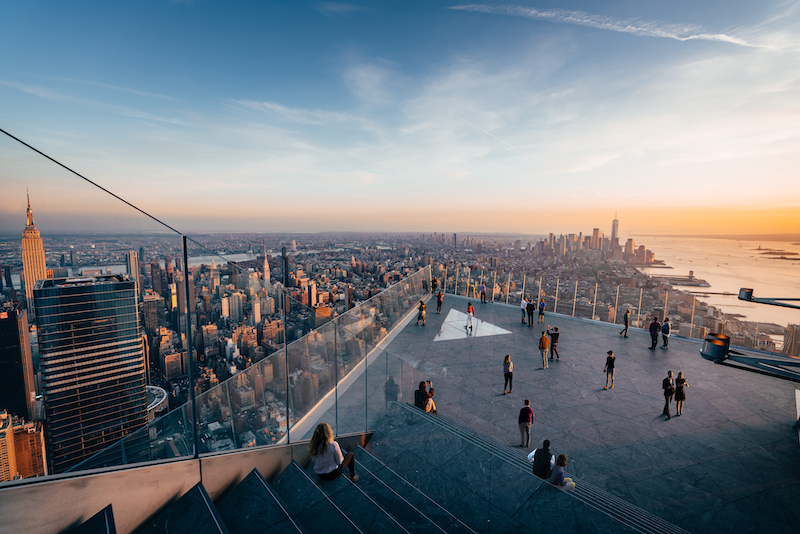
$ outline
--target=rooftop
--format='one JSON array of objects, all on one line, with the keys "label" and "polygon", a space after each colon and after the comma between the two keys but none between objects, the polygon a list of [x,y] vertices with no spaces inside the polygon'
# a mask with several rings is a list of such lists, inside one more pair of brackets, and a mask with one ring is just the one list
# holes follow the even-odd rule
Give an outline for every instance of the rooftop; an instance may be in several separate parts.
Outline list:
[{"label": "rooftop", "polygon": [[[506,442],[510,448],[519,445],[517,415],[525,399],[530,399],[536,416],[532,431],[533,447],[550,438],[554,454],[568,454],[568,472],[691,532],[743,532],[748,531],[795,532],[800,518],[800,451],[796,427],[795,383],[714,363],[700,357],[701,341],[672,336],[668,349],[649,350],[650,338],[645,330],[631,329],[627,340],[619,335],[620,326],[547,313],[544,325],[522,326],[518,308],[447,295],[440,316],[430,304],[425,327],[410,322],[389,344],[387,351],[406,360],[433,379],[438,412],[452,416],[480,432]],[[664,401],[660,382],[669,370],[684,373],[689,385],[683,416],[669,419],[662,415]],[[543,371],[536,341],[547,324],[560,328],[559,358]],[[514,363],[514,393],[503,395],[502,360],[509,353]],[[473,303],[479,323],[468,337],[455,312],[465,312],[468,301]],[[615,389],[604,391],[606,350],[613,350],[616,357]],[[529,452],[516,449],[521,456]],[[492,333],[504,329],[510,333]]]}]

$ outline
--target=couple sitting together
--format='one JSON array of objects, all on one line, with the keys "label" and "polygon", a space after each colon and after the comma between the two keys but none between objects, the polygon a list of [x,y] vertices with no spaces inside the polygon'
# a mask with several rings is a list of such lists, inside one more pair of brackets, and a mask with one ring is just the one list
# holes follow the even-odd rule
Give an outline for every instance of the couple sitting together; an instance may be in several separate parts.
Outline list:
[{"label": "couple sitting together", "polygon": [[567,465],[567,456],[564,454],[560,454],[557,459],[550,451],[550,440],[544,440],[542,448],[537,449],[530,453],[527,458],[533,465],[533,474],[538,477],[546,480],[553,485],[565,490],[570,490],[575,488],[575,482],[570,478],[565,477],[564,469]]}]

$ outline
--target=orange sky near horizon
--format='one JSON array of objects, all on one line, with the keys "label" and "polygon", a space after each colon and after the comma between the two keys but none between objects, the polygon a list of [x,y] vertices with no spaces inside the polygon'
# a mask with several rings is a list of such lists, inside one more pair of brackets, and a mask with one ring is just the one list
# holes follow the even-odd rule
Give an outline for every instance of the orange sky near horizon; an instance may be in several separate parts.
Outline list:
[{"label": "orange sky near horizon", "polygon": [[[194,205],[193,215],[177,209],[179,204],[160,203],[145,210],[182,232],[316,232],[339,231],[374,232],[411,232],[512,233],[533,234],[590,232],[596,226],[609,236],[615,211],[620,222],[620,233],[622,237],[632,234],[688,235],[707,234],[800,234],[800,207],[755,208],[744,206],[698,208],[694,206],[614,209],[610,208],[591,208],[533,207],[529,210],[516,207],[500,208],[492,206],[465,208],[455,206],[404,208],[385,208],[373,206],[353,206],[330,210],[311,202],[300,209],[294,204],[275,205],[261,211],[246,208],[235,210],[220,206],[215,209]],[[165,230],[156,223],[114,199],[106,198],[101,202],[86,201],[70,204],[74,209],[66,210],[60,200],[38,199],[32,203],[37,224],[43,232],[149,232]],[[24,204],[11,209],[5,202],[0,208],[0,233],[14,235],[24,228]]]}]

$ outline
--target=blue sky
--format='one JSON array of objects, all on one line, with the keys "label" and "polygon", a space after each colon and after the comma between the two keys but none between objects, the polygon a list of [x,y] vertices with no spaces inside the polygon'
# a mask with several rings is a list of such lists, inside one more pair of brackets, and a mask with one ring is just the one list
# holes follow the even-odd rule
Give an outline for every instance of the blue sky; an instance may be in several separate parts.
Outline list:
[{"label": "blue sky", "polygon": [[[179,229],[277,231],[368,230],[570,232],[588,229],[618,213],[631,231],[732,231],[780,229],[798,222],[800,150],[800,5],[796,2],[563,2],[467,3],[434,1],[342,3],[314,2],[42,2],[9,0],[0,5],[0,126]],[[7,139],[0,140],[2,190],[0,232],[17,232],[27,185],[41,224],[64,228],[113,219],[119,228],[139,225],[114,203]],[[696,217],[708,207],[716,216]]]}]

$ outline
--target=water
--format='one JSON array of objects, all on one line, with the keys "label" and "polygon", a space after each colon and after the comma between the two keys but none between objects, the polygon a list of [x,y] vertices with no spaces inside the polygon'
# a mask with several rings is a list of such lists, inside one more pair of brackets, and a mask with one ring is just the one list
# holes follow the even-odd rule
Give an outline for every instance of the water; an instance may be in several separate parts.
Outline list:
[{"label": "water", "polygon": [[634,238],[637,244],[643,244],[655,253],[656,259],[662,260],[674,269],[643,269],[647,274],[660,275],[688,275],[689,271],[694,271],[694,276],[705,280],[712,286],[708,288],[679,287],[691,291],[730,292],[735,296],[710,295],[698,296],[698,300],[717,306],[727,313],[737,313],[752,321],[775,323],[784,326],[788,324],[800,324],[800,311],[762,304],[750,303],[737,299],[739,289],[743,287],[753,288],[755,298],[800,298],[800,255],[793,261],[770,259],[755,250],[760,246],[764,249],[774,249],[800,253],[800,246],[789,242],[764,242],[723,239],[638,236]]}]

